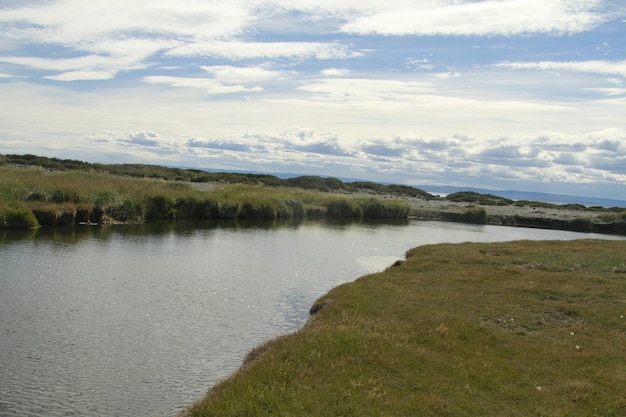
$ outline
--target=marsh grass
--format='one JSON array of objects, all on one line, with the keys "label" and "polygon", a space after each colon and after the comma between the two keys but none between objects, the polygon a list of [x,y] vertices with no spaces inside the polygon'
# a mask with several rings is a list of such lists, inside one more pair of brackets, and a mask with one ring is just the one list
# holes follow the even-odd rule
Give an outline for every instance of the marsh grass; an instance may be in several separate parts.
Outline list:
[{"label": "marsh grass", "polygon": [[291,335],[277,338],[256,349],[241,370],[212,389],[206,398],[189,408],[185,416],[558,416],[626,416],[626,278],[620,272],[626,260],[626,242],[583,240],[567,242],[519,242],[486,244],[434,245],[409,250],[405,263],[333,289],[316,303],[315,314],[303,329]]},{"label": "marsh grass", "polygon": [[408,218],[409,207],[405,200],[379,200],[375,198],[362,198],[287,187],[270,187],[261,185],[239,184],[226,185],[207,191],[195,190],[187,182],[148,178],[137,178],[120,176],[93,170],[48,171],[41,168],[31,168],[0,166],[0,227],[20,227],[31,223],[33,213],[41,225],[57,225],[85,221],[97,223],[139,223],[145,220],[173,219],[242,218],[260,218],[269,219],[299,217],[321,217],[325,216],[346,217]]}]

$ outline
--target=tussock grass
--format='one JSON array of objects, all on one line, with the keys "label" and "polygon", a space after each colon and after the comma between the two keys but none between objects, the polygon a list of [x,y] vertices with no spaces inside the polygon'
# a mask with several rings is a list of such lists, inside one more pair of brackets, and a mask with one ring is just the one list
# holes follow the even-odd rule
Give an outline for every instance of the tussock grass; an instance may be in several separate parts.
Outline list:
[{"label": "tussock grass", "polygon": [[461,214],[461,218],[463,222],[477,224],[487,224],[488,218],[486,210],[482,207],[471,206],[466,209],[464,213]]},{"label": "tussock grass", "polygon": [[271,341],[252,352],[246,364],[235,375],[213,388],[205,399],[190,407],[185,416],[558,416],[626,416],[626,279],[622,271],[626,258],[626,242],[583,240],[567,242],[523,242],[426,246],[410,250],[405,263],[336,288],[316,302],[314,315],[301,331]]},{"label": "tussock grass", "polygon": [[[93,170],[48,171],[41,168],[21,168],[0,166],[0,227],[23,227],[27,224],[38,225],[25,218],[34,215],[41,225],[62,225],[86,221],[97,223],[138,223],[148,220],[167,219],[250,218],[274,219],[278,218],[334,216],[353,217],[406,218],[409,214],[409,204],[403,200],[381,200],[374,198],[363,198],[306,190],[290,187],[270,187],[262,185],[239,184],[225,185],[206,192],[192,188],[188,182],[148,178],[126,177]],[[16,215],[22,219],[16,222]]]}]

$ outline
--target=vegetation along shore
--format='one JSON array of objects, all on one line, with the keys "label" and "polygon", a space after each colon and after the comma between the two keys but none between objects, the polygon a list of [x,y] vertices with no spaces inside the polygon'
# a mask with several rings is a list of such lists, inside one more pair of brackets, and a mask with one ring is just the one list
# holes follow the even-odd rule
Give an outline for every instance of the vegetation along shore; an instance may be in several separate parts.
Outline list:
[{"label": "vegetation along shore", "polygon": [[459,192],[440,197],[410,186],[377,184],[370,182],[343,182],[335,178],[305,176],[283,179],[272,175],[214,172],[136,164],[94,164],[80,161],[28,155],[0,155],[0,228],[26,228],[81,224],[122,224],[164,219],[245,218],[333,217],[409,218],[462,222],[618,234],[626,234],[626,207],[587,207],[577,204],[560,205],[533,201],[516,201],[493,195],[470,192]]},{"label": "vegetation along shore", "polygon": [[300,331],[272,340],[252,351],[238,372],[211,389],[205,398],[186,410],[184,417],[233,416],[481,416],[626,416],[626,298],[626,241],[575,240],[569,241],[446,244],[420,247],[409,251],[405,262],[334,289],[317,301],[311,310],[312,317]]},{"label": "vegetation along shore", "polygon": [[407,218],[409,214],[409,204],[403,199],[386,200],[370,196],[343,195],[293,187],[263,185],[257,181],[231,183],[223,182],[208,189],[199,189],[186,180],[173,180],[153,177],[123,175],[105,170],[82,167],[69,169],[48,169],[40,167],[6,165],[0,166],[0,228],[29,228],[41,226],[56,226],[80,224],[104,224],[139,223],[150,220],[177,219],[221,219],[311,217],[342,217]]}]

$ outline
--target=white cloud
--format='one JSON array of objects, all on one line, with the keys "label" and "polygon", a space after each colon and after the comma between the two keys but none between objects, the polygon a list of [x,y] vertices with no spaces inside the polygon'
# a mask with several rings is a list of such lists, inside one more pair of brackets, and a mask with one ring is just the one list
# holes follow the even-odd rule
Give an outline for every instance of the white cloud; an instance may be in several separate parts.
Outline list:
[{"label": "white cloud", "polygon": [[552,33],[556,34],[581,32],[592,28],[603,21],[604,17],[595,10],[602,2],[595,0],[584,1],[568,0],[498,0],[476,1],[451,1],[428,2],[424,4],[413,4],[409,7],[403,8],[393,4],[386,10],[377,10],[370,14],[358,17],[344,25],[342,30],[349,33],[362,34],[407,35],[506,35],[534,33]]},{"label": "white cloud", "polygon": [[84,42],[75,49],[82,50],[101,55],[131,62],[139,62],[148,58],[154,54],[161,51],[170,49],[179,45],[183,42],[169,39],[159,39],[129,38],[123,37],[119,39],[114,38],[100,39],[89,42]]},{"label": "white cloud", "polygon": [[221,66],[202,66],[201,68],[208,73],[213,75],[215,79],[223,83],[230,84],[247,84],[265,81],[275,80],[288,77],[290,73],[282,71],[269,70],[260,66],[240,67],[220,65]]},{"label": "white cloud", "polygon": [[603,94],[607,96],[615,97],[620,96],[626,96],[626,88],[588,88],[585,90],[591,91],[598,92]]},{"label": "white cloud", "polygon": [[0,22],[11,22],[10,30],[14,38],[34,39],[43,43],[56,42],[66,45],[80,46],[85,39],[101,39],[114,35],[122,38],[137,34],[162,34],[192,36],[199,38],[207,38],[229,36],[240,33],[252,18],[247,7],[241,2],[230,2],[226,8],[223,2],[217,1],[188,0],[177,2],[165,0],[152,0],[148,8],[144,2],[130,2],[123,0],[93,0],[86,2],[79,0],[61,0],[21,8],[0,10]]},{"label": "white cloud", "polygon": [[454,72],[451,71],[447,72],[437,73],[431,74],[435,77],[444,80],[452,78],[458,78],[462,76],[460,72]]},{"label": "white cloud", "polygon": [[120,143],[125,144],[151,147],[155,147],[160,145],[160,141],[159,134],[155,132],[148,131],[136,132],[129,131],[124,133],[124,134],[121,138],[117,139]]},{"label": "white cloud", "polygon": [[321,74],[325,76],[340,77],[348,75],[351,71],[347,69],[337,68],[328,68],[321,71]]},{"label": "white cloud", "polygon": [[[200,87],[204,90],[225,88],[215,80],[204,81],[169,78],[125,91],[123,95],[87,91],[67,98],[64,88],[27,84],[7,85],[3,92],[15,99],[0,101],[0,133],[6,153],[41,153],[52,156],[67,157],[67,149],[73,149],[75,157],[98,161],[124,153],[123,161],[143,160],[158,163],[226,169],[306,173],[322,172],[326,175],[347,176],[346,172],[364,170],[357,177],[376,181],[450,184],[467,182],[474,177],[474,186],[512,187],[557,181],[603,184],[623,184],[626,179],[626,129],[599,130],[592,133],[560,133],[556,131],[538,131],[534,113],[512,107],[507,109],[494,102],[489,104],[494,110],[486,112],[479,101],[454,104],[451,98],[436,105],[430,99],[419,105],[393,105],[389,99],[380,101],[377,107],[359,107],[352,110],[343,102],[331,105],[326,101],[275,101],[261,100],[257,103],[200,100],[195,88],[166,90],[159,88],[161,82]],[[577,129],[584,129],[596,116],[583,109],[580,115],[545,114],[551,125],[572,127],[572,121],[581,120]],[[457,135],[453,132],[461,125],[464,132],[474,130],[468,122],[490,125],[481,133]],[[497,121],[507,117],[518,122],[517,127],[531,129],[530,133],[513,133],[509,120]],[[16,143],[9,140],[19,134],[29,140]],[[190,111],[203,103],[206,111]],[[604,107],[592,111],[604,113]],[[270,117],[279,114],[279,121]],[[492,133],[501,128],[503,133]]]},{"label": "white cloud", "polygon": [[435,66],[431,61],[432,60],[425,58],[421,59],[417,59],[414,58],[407,60],[407,65],[415,69],[424,70],[432,70],[436,67]]},{"label": "white cloud", "polygon": [[107,66],[108,58],[96,55],[90,55],[77,58],[58,59],[31,57],[12,57],[10,56],[0,57],[0,62],[3,62],[16,65],[20,65],[43,70],[58,71],[63,71],[76,70],[84,68],[95,68]]},{"label": "white cloud", "polygon": [[233,41],[219,41],[207,41],[195,42],[171,49],[166,55],[177,57],[202,56],[212,56],[223,57],[235,60],[250,59],[277,59],[281,58],[298,59],[312,58],[321,60],[334,59],[344,59],[362,56],[361,52],[351,50],[349,46],[336,42],[325,43],[317,42],[255,42]]},{"label": "white cloud", "polygon": [[[501,184],[522,182],[539,183],[557,182],[572,183],[607,184],[626,180],[626,158],[623,145],[626,132],[615,129],[579,135],[567,135],[556,132],[543,132],[512,135],[472,136],[425,136],[412,134],[350,141],[332,132],[319,132],[310,128],[293,126],[281,131],[249,131],[219,139],[191,139],[177,148],[180,153],[190,152],[201,158],[219,158],[225,166],[281,172],[279,167],[287,166],[313,170],[323,166],[328,168],[353,167],[352,171],[367,172],[370,177],[388,178],[392,175],[402,178],[409,175],[416,181],[424,181],[429,178],[446,178],[467,185],[468,177],[487,182],[494,179]],[[140,147],[144,151],[162,141],[156,132],[125,133],[121,135],[110,134],[120,145]],[[334,175],[325,170],[325,174]]]},{"label": "white cloud", "polygon": [[54,80],[103,79],[105,74],[115,75],[121,71],[144,69],[148,67],[147,60],[161,52],[167,58],[195,57],[218,57],[232,60],[263,59],[319,60],[344,59],[362,56],[362,52],[351,50],[351,46],[337,42],[292,42],[288,41],[262,42],[245,40],[244,33],[254,27],[259,7],[278,8],[274,4],[261,2],[188,0],[177,2],[154,0],[148,6],[141,2],[130,2],[119,0],[82,2],[78,0],[60,0],[11,9],[0,9],[0,22],[3,26],[2,38],[10,48],[17,48],[20,43],[60,46],[69,58],[48,58],[21,56],[0,56],[0,62],[26,66],[42,70],[63,72],[47,77]]},{"label": "white cloud", "polygon": [[378,140],[379,146],[373,147],[364,143],[362,150],[380,155],[383,151],[389,160],[398,159],[416,163],[423,160],[435,165],[444,170],[454,169],[458,175],[488,177],[492,172],[494,177],[511,181],[519,181],[523,180],[535,182],[553,181],[591,183],[606,183],[626,180],[626,131],[611,129],[579,135],[568,135],[556,132],[547,132],[484,136],[427,138],[422,136],[409,135],[399,136],[394,141]]},{"label": "white cloud", "polygon": [[520,69],[560,70],[593,73],[608,75],[619,75],[626,78],[626,60],[613,62],[609,61],[602,61],[595,60],[591,61],[578,61],[560,62],[550,61],[528,62],[505,62],[494,65],[501,68]]},{"label": "white cloud", "polygon": [[95,80],[108,80],[114,78],[115,74],[113,72],[99,71],[69,71],[58,75],[50,76],[45,76],[44,78],[52,80],[60,81],[64,81]]},{"label": "white cloud", "polygon": [[314,80],[299,87],[300,90],[312,93],[319,98],[324,98],[336,101],[375,100],[389,99],[394,100],[419,96],[433,91],[434,84],[424,81],[403,81],[384,79],[337,78],[332,79],[324,79]]},{"label": "white cloud", "polygon": [[242,85],[225,85],[217,80],[209,78],[192,78],[168,76],[148,76],[143,78],[144,82],[151,84],[155,84],[168,85],[174,87],[198,88],[206,90],[207,93],[214,94],[224,94],[244,92],[257,92],[262,90],[263,88],[259,86],[249,88]]},{"label": "white cloud", "polygon": [[73,58],[46,58],[22,56],[0,56],[0,62],[30,67],[35,69],[47,71],[59,71],[64,73],[54,76],[49,76],[45,78],[66,81],[95,79],[93,80],[109,79],[115,76],[118,72],[143,69],[148,66],[144,61],[154,53],[177,43],[166,41],[132,40],[108,40],[92,44],[81,46],[78,50],[89,50],[94,53]]}]

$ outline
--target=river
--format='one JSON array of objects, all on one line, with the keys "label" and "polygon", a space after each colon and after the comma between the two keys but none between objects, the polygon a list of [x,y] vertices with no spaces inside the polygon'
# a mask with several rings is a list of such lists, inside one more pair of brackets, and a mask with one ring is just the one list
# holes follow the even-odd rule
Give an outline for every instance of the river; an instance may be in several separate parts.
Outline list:
[{"label": "river", "polygon": [[425,244],[468,241],[485,242],[525,239],[626,238],[544,230],[413,221],[390,223],[304,221],[280,223],[184,222],[118,227],[84,227],[30,231],[0,231],[0,416],[173,416],[204,395],[210,387],[236,370],[246,354],[255,346],[271,338],[297,330],[308,319],[308,310],[315,300],[335,286],[381,270],[401,258],[409,248]]}]

